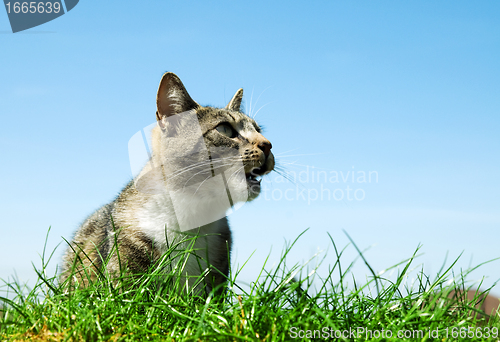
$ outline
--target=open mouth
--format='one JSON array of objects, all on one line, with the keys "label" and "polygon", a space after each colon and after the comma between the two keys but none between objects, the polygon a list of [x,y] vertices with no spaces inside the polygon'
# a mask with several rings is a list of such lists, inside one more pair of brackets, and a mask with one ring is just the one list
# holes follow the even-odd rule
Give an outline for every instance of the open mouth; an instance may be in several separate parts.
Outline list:
[{"label": "open mouth", "polygon": [[245,174],[246,179],[249,186],[250,187],[254,186],[258,186],[260,187],[262,176],[265,172],[265,166],[261,166],[263,167],[253,169],[248,173]]}]

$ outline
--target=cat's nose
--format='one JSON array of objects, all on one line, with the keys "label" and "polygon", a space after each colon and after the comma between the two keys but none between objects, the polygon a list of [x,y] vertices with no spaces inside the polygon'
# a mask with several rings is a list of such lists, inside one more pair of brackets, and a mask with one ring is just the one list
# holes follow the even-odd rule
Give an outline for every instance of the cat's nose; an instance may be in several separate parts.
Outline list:
[{"label": "cat's nose", "polygon": [[266,158],[269,156],[271,148],[272,148],[272,144],[268,141],[263,141],[258,144],[259,149],[261,149],[263,151]]}]

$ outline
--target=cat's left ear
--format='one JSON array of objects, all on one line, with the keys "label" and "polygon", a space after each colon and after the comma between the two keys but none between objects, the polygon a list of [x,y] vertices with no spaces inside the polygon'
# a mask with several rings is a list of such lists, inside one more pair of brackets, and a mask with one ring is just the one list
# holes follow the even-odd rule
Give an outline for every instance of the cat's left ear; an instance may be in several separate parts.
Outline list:
[{"label": "cat's left ear", "polygon": [[191,98],[178,76],[171,72],[168,72],[163,75],[157,94],[157,119],[160,124],[167,118],[173,115],[188,111],[192,109],[195,109],[200,106]]},{"label": "cat's left ear", "polygon": [[225,108],[233,111],[240,111],[240,108],[243,96],[243,89],[240,88],[233,97],[229,103]]}]

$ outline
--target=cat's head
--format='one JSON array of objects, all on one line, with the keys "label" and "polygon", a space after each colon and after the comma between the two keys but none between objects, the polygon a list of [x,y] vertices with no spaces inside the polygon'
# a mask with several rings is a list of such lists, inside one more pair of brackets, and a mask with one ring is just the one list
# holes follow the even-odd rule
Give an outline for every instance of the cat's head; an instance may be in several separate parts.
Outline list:
[{"label": "cat's head", "polygon": [[239,89],[225,108],[201,106],[192,99],[179,78],[170,72],[163,75],[157,94],[157,120],[158,126],[153,132],[153,161],[161,165],[166,180],[170,189],[181,191],[187,187],[191,187],[201,196],[211,196],[210,189],[204,192],[204,185],[208,182],[215,182],[214,177],[220,176],[233,202],[252,200],[260,194],[260,177],[272,171],[275,165],[271,142],[264,137],[258,124],[240,110],[244,90]]}]

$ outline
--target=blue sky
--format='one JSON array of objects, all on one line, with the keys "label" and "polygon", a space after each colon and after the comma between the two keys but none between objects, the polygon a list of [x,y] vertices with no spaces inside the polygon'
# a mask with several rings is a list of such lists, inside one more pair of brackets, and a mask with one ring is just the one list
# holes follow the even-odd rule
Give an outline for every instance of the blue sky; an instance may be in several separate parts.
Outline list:
[{"label": "blue sky", "polygon": [[[48,226],[52,226],[48,247],[53,248],[64,237],[69,238],[88,213],[113,199],[131,176],[127,148],[128,141],[136,132],[154,122],[156,89],[165,70],[177,73],[194,99],[201,104],[224,106],[239,87],[245,89],[245,105],[263,125],[280,165],[292,175],[303,176],[296,184],[282,181],[277,174],[265,180],[265,191],[259,200],[246,205],[230,216],[234,239],[234,261],[241,264],[256,251],[242,274],[242,281],[250,282],[272,248],[270,267],[278,258],[285,241],[292,240],[309,227],[290,257],[289,263],[303,262],[320,250],[328,249],[328,231],[340,247],[348,244],[344,229],[362,249],[370,247],[366,257],[378,272],[412,255],[418,245],[423,244],[418,262],[431,275],[439,270],[448,252],[450,261],[465,251],[455,270],[499,257],[500,199],[499,129],[500,125],[500,3],[492,2],[377,1],[268,3],[264,2],[164,2],[94,2],[82,0],[72,11],[49,23],[12,35],[6,13],[0,10],[0,114],[2,131],[0,135],[1,175],[4,182],[0,196],[2,244],[0,251],[0,277],[6,279],[16,272],[21,280],[33,279],[31,261],[38,264]],[[487,276],[485,286],[490,286],[500,277],[498,260],[472,273],[471,281]],[[313,174],[318,171],[345,175],[344,179],[314,181]],[[371,182],[358,182],[357,176],[371,171],[379,177]],[[370,272],[360,263],[354,270],[360,281]],[[346,265],[357,256],[352,246],[345,253]],[[347,186],[361,199],[347,200]],[[334,255],[330,252],[325,263],[334,263]],[[60,259],[61,248],[56,253],[53,268]],[[325,197],[335,193],[340,200]]]}]

